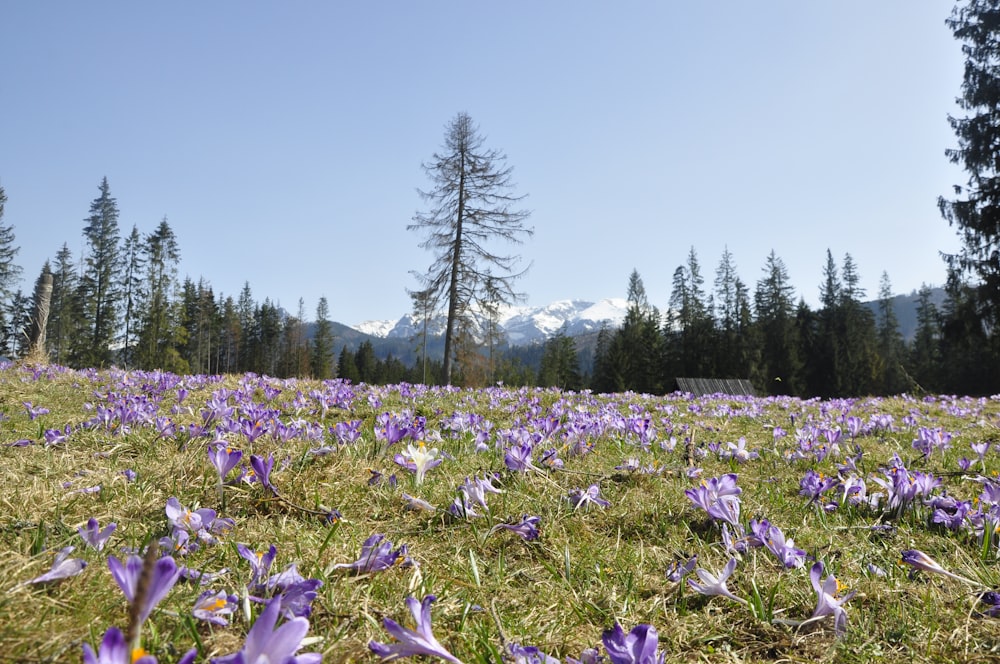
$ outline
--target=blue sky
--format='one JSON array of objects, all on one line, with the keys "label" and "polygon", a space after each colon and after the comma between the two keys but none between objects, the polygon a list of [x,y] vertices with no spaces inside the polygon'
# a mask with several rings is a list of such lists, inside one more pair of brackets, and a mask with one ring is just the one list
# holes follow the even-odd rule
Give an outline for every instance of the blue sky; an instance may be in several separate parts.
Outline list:
[{"label": "blue sky", "polygon": [[898,293],[945,281],[939,251],[957,250],[957,235],[939,215],[935,202],[966,176],[942,154],[956,143],[946,115],[955,113],[963,69],[960,48],[944,24],[951,4],[926,0],[807,2],[425,2],[5,2],[0,23],[0,182],[9,197],[3,222],[15,226],[26,290],[64,242],[80,257],[84,219],[105,175],[120,207],[122,235],[151,232],[165,215],[181,242],[181,276],[204,277],[218,293],[237,295],[246,280],[258,301],[268,297],[294,313],[300,296],[311,319],[319,296],[326,295],[333,319],[350,324],[401,315],[411,308],[405,290],[433,259],[406,226],[423,204],[415,190],[430,186],[420,166],[441,148],[446,124],[461,110],[470,114],[491,147],[505,151],[536,235],[518,250],[532,269],[519,284],[533,306],[570,298],[624,297],[629,273],[638,269],[652,303],[666,309],[674,270],[694,247],[709,286],[725,246],[733,253],[741,278],[753,287],[772,248],[785,262],[798,294],[814,305],[828,248],[839,261],[850,251],[872,298],[884,269]]}]

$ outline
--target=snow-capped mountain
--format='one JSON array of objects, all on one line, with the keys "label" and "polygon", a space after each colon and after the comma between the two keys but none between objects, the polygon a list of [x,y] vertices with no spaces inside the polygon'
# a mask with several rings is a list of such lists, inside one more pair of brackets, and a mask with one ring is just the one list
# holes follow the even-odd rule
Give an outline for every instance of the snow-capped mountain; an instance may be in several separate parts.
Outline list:
[{"label": "snow-capped mountain", "polygon": [[[562,300],[540,307],[512,306],[500,311],[499,321],[508,342],[513,345],[524,345],[546,340],[564,327],[568,335],[574,336],[598,330],[605,323],[610,327],[620,326],[628,307],[624,298],[608,298],[596,302],[577,300]],[[379,338],[410,338],[422,332],[422,322],[407,314],[397,320],[366,321],[354,326],[356,330]],[[435,335],[443,333],[446,321],[445,316],[441,315],[429,321],[428,334]]]}]

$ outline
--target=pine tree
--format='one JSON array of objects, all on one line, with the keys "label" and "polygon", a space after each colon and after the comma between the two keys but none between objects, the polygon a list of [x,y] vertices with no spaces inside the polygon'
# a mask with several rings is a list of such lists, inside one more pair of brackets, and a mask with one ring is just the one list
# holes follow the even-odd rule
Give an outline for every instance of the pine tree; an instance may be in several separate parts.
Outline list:
[{"label": "pine tree", "polygon": [[715,373],[721,377],[745,377],[740,367],[739,348],[739,297],[741,288],[745,288],[738,279],[732,253],[726,247],[716,271],[716,276],[714,284],[717,327],[717,340],[715,345],[714,358]]},{"label": "pine tree", "polygon": [[31,298],[18,289],[12,296],[8,309],[4,334],[4,344],[9,354],[15,358],[25,357],[29,349],[29,337],[31,325]]},{"label": "pine tree", "polygon": [[615,373],[617,369],[610,354],[612,341],[616,334],[605,322],[600,328],[596,341],[592,363],[593,365],[591,387],[597,393],[610,393],[616,391],[617,383]]},{"label": "pine tree", "polygon": [[903,363],[905,346],[899,328],[899,323],[895,311],[891,284],[888,273],[883,271],[880,279],[877,329],[879,354],[881,358],[882,368],[880,380],[880,391],[886,395],[898,394],[906,390],[909,386]]},{"label": "pine tree", "polygon": [[176,370],[179,357],[177,348],[181,342],[181,326],[174,297],[176,288],[177,268],[180,258],[177,240],[165,216],[154,232],[146,237],[142,251],[145,270],[144,305],[141,310],[138,343],[136,351],[138,366],[148,369]]},{"label": "pine tree", "polygon": [[377,360],[374,351],[373,344],[369,341],[365,339],[359,346],[354,355],[354,364],[358,373],[358,380],[363,383],[374,384],[376,377],[376,372]]},{"label": "pine tree", "polygon": [[257,349],[256,339],[258,335],[256,328],[256,307],[249,282],[245,282],[237,301],[237,311],[240,328],[239,344],[237,352],[239,359],[238,371],[244,372],[256,370],[256,361],[255,356]]},{"label": "pine tree", "polygon": [[870,309],[863,306],[862,300],[867,294],[860,285],[860,276],[856,265],[851,255],[846,253],[841,266],[842,284],[839,306],[839,347],[841,351],[837,373],[841,376],[839,383],[843,395],[861,395],[870,394],[878,390],[878,379],[880,372],[875,318]]},{"label": "pine tree", "polygon": [[566,390],[578,391],[583,386],[579,368],[579,360],[575,343],[572,337],[568,335],[565,324],[558,332],[546,341],[538,373],[537,384],[542,387],[559,387]]},{"label": "pine tree", "polygon": [[757,282],[754,299],[756,312],[756,322],[761,341],[760,362],[754,382],[772,394],[799,394],[801,365],[798,352],[798,342],[795,325],[793,298],[794,294],[784,262],[773,251],[768,255],[763,271],[765,276]]},{"label": "pine tree", "polygon": [[253,327],[255,335],[252,341],[254,348],[254,367],[250,370],[263,374],[274,376],[277,372],[282,329],[282,318],[281,313],[276,305],[272,304],[269,298],[265,298],[264,302],[256,308]]},{"label": "pine tree", "polygon": [[56,255],[53,273],[53,290],[50,307],[47,341],[48,353],[51,361],[59,365],[66,365],[70,360],[70,350],[73,344],[73,338],[83,333],[82,326],[82,313],[79,300],[77,296],[78,290],[76,269],[69,246],[65,243]]},{"label": "pine tree", "polygon": [[965,281],[957,267],[949,267],[945,289],[946,297],[942,307],[940,388],[946,392],[976,395],[995,394],[1000,388],[1000,380],[993,368],[994,360],[985,322],[980,314],[980,290]]},{"label": "pine tree", "polygon": [[278,375],[280,377],[287,377],[306,376],[309,371],[308,345],[305,336],[305,325],[304,321],[305,311],[304,300],[300,297],[296,315],[287,317],[283,323]]},{"label": "pine tree", "polygon": [[349,381],[356,384],[361,382],[360,373],[356,364],[354,353],[350,352],[346,345],[343,346],[339,355],[337,370],[337,378],[342,380]]},{"label": "pine tree", "polygon": [[843,371],[844,366],[842,340],[842,284],[839,277],[839,270],[831,252],[828,248],[823,273],[823,280],[820,286],[820,308],[815,319],[816,331],[808,335],[811,340],[807,353],[801,356],[809,359],[805,367],[806,389],[808,394],[829,397],[843,395],[842,383],[846,378]]},{"label": "pine tree", "polygon": [[712,311],[714,307],[713,298],[705,294],[704,283],[696,253],[692,246],[686,263],[675,270],[670,301],[670,314],[667,335],[670,340],[668,346],[667,375],[674,377],[694,377],[711,376],[715,373],[714,364],[716,337]]},{"label": "pine tree", "polygon": [[411,291],[409,293],[413,306],[412,315],[418,326],[417,331],[411,341],[418,343],[420,364],[419,383],[428,384],[428,359],[427,352],[429,332],[429,326],[436,307],[433,292],[425,290]]},{"label": "pine tree", "polygon": [[239,365],[239,350],[242,333],[237,305],[232,296],[225,296],[221,309],[219,352],[219,359],[218,372],[227,374],[237,373]]},{"label": "pine tree", "polygon": [[627,294],[628,309],[621,327],[616,333],[609,348],[607,360],[611,365],[615,391],[625,389],[642,393],[657,394],[662,392],[663,340],[660,328],[660,315],[657,309],[649,304],[643,282],[637,270],[633,270],[629,278]]},{"label": "pine tree", "polygon": [[7,199],[4,189],[0,185],[0,308],[8,308],[12,303],[12,299],[22,272],[21,267],[14,262],[19,251],[19,247],[15,245],[14,225],[3,225],[3,221],[5,204]]},{"label": "pine tree", "polygon": [[88,343],[78,349],[79,361],[86,366],[102,367],[111,364],[113,357],[113,345],[116,339],[119,320],[122,263],[119,242],[118,209],[116,200],[111,196],[106,176],[99,186],[100,195],[91,204],[90,213],[83,231],[89,250],[85,260],[85,268],[80,284],[80,292],[84,307],[84,320],[90,333]]},{"label": "pine tree", "polygon": [[485,291],[489,276],[494,290],[489,299],[508,305],[524,297],[514,289],[514,281],[525,273],[517,270],[519,256],[499,253],[490,247],[500,243],[518,244],[534,232],[523,225],[529,215],[527,211],[511,209],[525,197],[512,195],[511,168],[502,166],[506,158],[500,151],[483,149],[484,140],[468,114],[460,112],[447,127],[443,154],[436,154],[423,168],[435,186],[431,191],[419,193],[431,206],[430,212],[417,214],[407,229],[427,233],[427,237],[419,246],[434,252],[434,259],[426,273],[420,276],[424,290],[433,294],[432,300],[444,299],[448,302],[445,334],[444,381],[451,384],[455,337],[463,320],[489,296]]},{"label": "pine tree", "polygon": [[910,373],[920,388],[926,391],[940,391],[940,381],[941,325],[939,312],[931,297],[932,291],[928,285],[923,284],[918,292],[917,325],[914,338],[909,354]]},{"label": "pine tree", "polygon": [[321,296],[317,304],[315,328],[312,342],[311,365],[311,371],[313,378],[323,380],[331,378],[333,374],[333,349],[334,339],[327,300],[325,296]]},{"label": "pine tree", "polygon": [[133,225],[131,233],[123,245],[124,260],[123,265],[123,297],[124,301],[122,349],[121,356],[123,365],[127,368],[134,364],[135,348],[138,342],[138,334],[142,313],[147,297],[144,249],[143,242],[137,227]]},{"label": "pine tree", "polygon": [[979,277],[978,292],[982,315],[986,316],[993,327],[1000,323],[1000,161],[997,154],[1000,147],[1000,69],[997,65],[1000,55],[1000,4],[995,0],[967,0],[956,5],[946,23],[962,46],[965,62],[961,96],[957,100],[959,107],[967,113],[966,117],[949,117],[950,124],[958,140],[958,146],[945,152],[951,163],[960,164],[968,174],[967,184],[954,186],[955,200],[938,199],[940,211],[949,224],[957,227],[962,243],[959,253],[945,256],[950,270]]}]

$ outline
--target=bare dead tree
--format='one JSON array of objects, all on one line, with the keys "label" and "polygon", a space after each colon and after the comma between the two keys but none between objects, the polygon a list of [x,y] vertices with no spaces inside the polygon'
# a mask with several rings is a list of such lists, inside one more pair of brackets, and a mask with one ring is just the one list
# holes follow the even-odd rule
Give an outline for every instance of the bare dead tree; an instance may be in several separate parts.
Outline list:
[{"label": "bare dead tree", "polygon": [[447,125],[442,154],[435,153],[431,161],[421,165],[435,186],[429,191],[419,191],[422,199],[430,205],[430,211],[417,213],[408,229],[428,234],[419,246],[433,252],[435,257],[427,272],[419,276],[423,288],[434,301],[441,299],[448,302],[443,371],[445,383],[451,384],[454,340],[459,319],[470,315],[485,302],[493,304],[510,304],[524,299],[524,295],[515,291],[513,283],[527,271],[518,269],[521,256],[499,252],[495,246],[507,244],[520,244],[534,232],[523,224],[531,212],[514,208],[525,197],[512,194],[511,168],[503,166],[507,155],[483,147],[484,140],[468,114],[461,112]]}]

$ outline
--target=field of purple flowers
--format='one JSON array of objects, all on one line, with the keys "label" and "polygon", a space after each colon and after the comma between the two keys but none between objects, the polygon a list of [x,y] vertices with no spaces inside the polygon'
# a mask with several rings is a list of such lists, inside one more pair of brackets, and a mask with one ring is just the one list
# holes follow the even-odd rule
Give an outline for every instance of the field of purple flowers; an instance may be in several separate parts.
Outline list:
[{"label": "field of purple flowers", "polygon": [[641,664],[668,661],[994,661],[1000,657],[998,539],[1000,520],[1000,399],[939,396],[838,400],[590,394],[502,387],[474,390],[402,384],[383,387],[255,376],[180,376],[163,373],[74,370],[0,364],[0,642],[3,660],[149,664],[153,662],[374,662],[419,656],[454,662],[599,662]]}]

